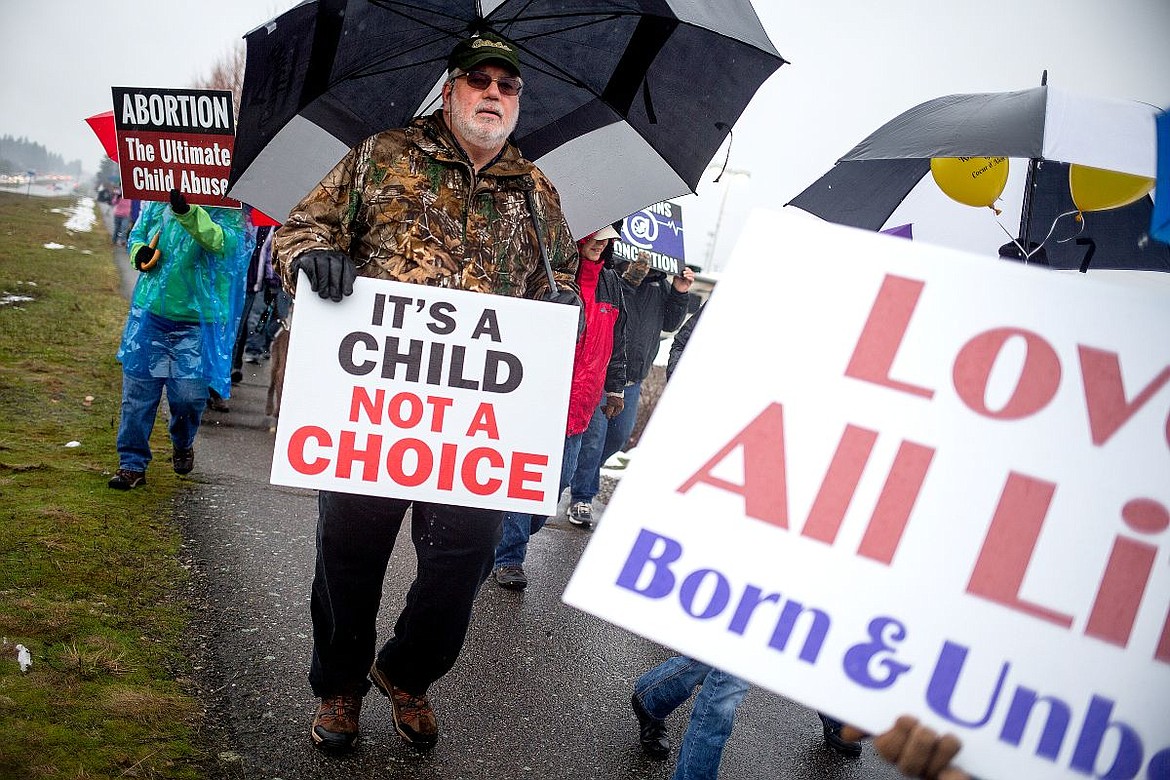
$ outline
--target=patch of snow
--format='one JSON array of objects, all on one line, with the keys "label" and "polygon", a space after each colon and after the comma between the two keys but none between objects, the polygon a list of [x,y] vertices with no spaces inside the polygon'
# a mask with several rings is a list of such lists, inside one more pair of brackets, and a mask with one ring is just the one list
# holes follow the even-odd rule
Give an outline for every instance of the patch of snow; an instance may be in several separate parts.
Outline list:
[{"label": "patch of snow", "polygon": [[83,195],[73,206],[70,211],[70,217],[64,226],[67,231],[74,232],[91,232],[96,219],[94,211],[94,199]]}]

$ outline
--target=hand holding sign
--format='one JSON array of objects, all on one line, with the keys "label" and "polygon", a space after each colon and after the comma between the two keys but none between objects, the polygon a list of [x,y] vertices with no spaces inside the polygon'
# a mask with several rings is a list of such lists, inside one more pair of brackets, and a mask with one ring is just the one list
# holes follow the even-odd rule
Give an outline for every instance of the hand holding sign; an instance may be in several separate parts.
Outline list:
[{"label": "hand holding sign", "polygon": [[169,193],[169,199],[172,210],[176,215],[184,215],[188,213],[190,209],[189,205],[183,194],[177,189],[171,189]]},{"label": "hand holding sign", "polygon": [[294,273],[297,269],[303,270],[310,283],[311,289],[319,294],[321,298],[328,298],[335,302],[341,301],[342,297],[352,295],[356,273],[352,259],[344,253],[336,251],[318,250],[311,250],[297,257],[293,262]]}]

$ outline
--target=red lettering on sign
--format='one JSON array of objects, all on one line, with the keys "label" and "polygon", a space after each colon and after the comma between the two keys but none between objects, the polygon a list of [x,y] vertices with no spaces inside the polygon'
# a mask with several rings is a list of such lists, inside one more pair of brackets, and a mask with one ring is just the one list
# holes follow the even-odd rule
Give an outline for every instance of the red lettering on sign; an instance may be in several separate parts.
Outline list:
[{"label": "red lettering on sign", "polygon": [[[1061,363],[1055,351],[1040,335],[1022,329],[1012,328],[997,328],[979,334],[965,344],[956,358],[953,369],[953,382],[958,395],[967,407],[978,414],[995,419],[1012,420],[1030,416],[1045,407],[1055,396],[1061,380]],[[991,372],[1003,348],[1009,340],[1016,337],[1024,339],[1026,346],[1026,356],[1011,397],[999,411],[993,410],[986,405],[986,391]]]},{"label": "red lettering on sign", "polygon": [[477,409],[472,421],[465,435],[471,437],[480,432],[486,433],[489,439],[498,440],[499,438],[498,426],[495,415],[494,408],[491,403],[481,403]]},{"label": "red lettering on sign", "polygon": [[968,593],[1068,628],[1073,624],[1071,616],[1019,599],[1019,593],[1056,487],[1053,483],[1013,472],[1008,477],[967,588]]},{"label": "red lettering on sign", "polygon": [[314,476],[322,473],[330,466],[330,459],[319,457],[310,462],[305,459],[304,449],[309,439],[315,439],[319,447],[332,447],[332,440],[327,431],[319,426],[304,426],[295,430],[290,437],[287,450],[289,462],[293,469],[299,473]]},{"label": "red lettering on sign", "polygon": [[495,478],[490,478],[483,482],[478,482],[478,468],[481,461],[486,460],[491,467],[498,468],[504,468],[504,460],[500,453],[490,448],[480,447],[472,450],[467,454],[462,467],[462,477],[464,485],[470,492],[476,495],[489,495],[497,491],[503,483],[501,479]]},{"label": "red lettering on sign", "polygon": [[[1084,633],[1123,647],[1127,645],[1158,551],[1157,546],[1118,536],[1115,541]],[[1164,506],[1150,499],[1132,499],[1122,508],[1122,517],[1128,527],[1140,533],[1151,534],[1160,533],[1170,527],[1170,514]]]},{"label": "red lettering on sign", "polygon": [[368,482],[372,482],[377,480],[382,438],[379,434],[369,434],[366,440],[368,446],[364,449],[358,449],[356,445],[356,436],[354,431],[341,431],[338,449],[336,475],[341,478],[350,478],[354,461],[360,461],[363,467],[361,479]]},{"label": "red lettering on sign", "polygon": [[[742,496],[744,500],[746,516],[785,528],[788,527],[787,514],[786,472],[784,450],[783,410],[779,403],[771,403],[752,421],[678,488],[678,492],[685,494],[698,484],[703,483]],[[715,476],[712,471],[735,450],[743,447],[744,483],[739,485]]]},{"label": "red lettering on sign", "polygon": [[823,542],[830,545],[834,543],[878,436],[878,432],[849,424],[845,429],[801,532],[803,536]]},{"label": "red lettering on sign", "polygon": [[929,399],[933,397],[934,390],[890,378],[890,371],[925,283],[921,281],[888,275],[884,280],[845,372],[846,376]]},{"label": "red lettering on sign", "polygon": [[888,565],[891,563],[902,538],[912,510],[919,494],[935,450],[913,442],[903,441],[897,454],[858,549],[858,554]]},{"label": "red lettering on sign", "polygon": [[445,443],[441,446],[439,474],[437,487],[441,490],[452,490],[454,484],[455,468],[458,448],[455,444],[449,443]]},{"label": "red lettering on sign", "polygon": [[[1170,367],[1165,368],[1135,396],[1132,402],[1126,401],[1118,354],[1090,347],[1079,345],[1078,350],[1081,367],[1092,442],[1096,445],[1102,445],[1154,395],[1170,381]],[[1167,420],[1167,440],[1170,444],[1170,416]]]},{"label": "red lettering on sign", "polygon": [[507,495],[511,498],[538,501],[543,500],[545,491],[526,487],[526,482],[534,482],[539,483],[541,476],[540,472],[529,470],[528,466],[548,466],[549,459],[547,455],[532,453],[514,452],[509,475]]}]

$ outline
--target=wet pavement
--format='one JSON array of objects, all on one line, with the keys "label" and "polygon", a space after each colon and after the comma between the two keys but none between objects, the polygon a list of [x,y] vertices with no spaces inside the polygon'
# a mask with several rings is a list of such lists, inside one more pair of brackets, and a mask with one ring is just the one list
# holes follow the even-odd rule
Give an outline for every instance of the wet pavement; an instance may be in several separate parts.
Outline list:
[{"label": "wet pavement", "polygon": [[[354,752],[341,758],[314,749],[307,732],[316,704],[305,678],[312,645],[308,598],[313,566],[316,501],[313,491],[272,486],[268,481],[274,438],[272,419],[264,415],[269,365],[250,365],[228,401],[230,412],[207,412],[196,445],[196,466],[174,511],[191,580],[185,586],[193,613],[193,685],[206,706],[202,736],[215,758],[207,773],[210,778],[408,778],[422,780],[591,780],[595,778],[666,780],[673,774],[673,758],[657,762],[641,755],[629,700],[634,679],[672,652],[562,603],[559,598],[590,535],[566,522],[563,512],[532,539],[526,567],[531,583],[524,592],[505,591],[489,580],[480,593],[465,649],[453,670],[429,691],[440,723],[440,741],[430,753],[418,753],[395,736],[387,700],[374,689],[363,701],[361,742]],[[878,759],[868,744],[861,759],[842,759],[823,748],[819,722],[813,710],[754,687],[740,706],[719,777],[748,780],[898,778],[898,772]],[[415,570],[413,549],[405,522],[386,579],[378,632],[387,637]],[[667,723],[677,746],[690,711],[684,706]],[[604,506],[594,508],[604,523]],[[125,252],[116,251],[125,270]]]}]

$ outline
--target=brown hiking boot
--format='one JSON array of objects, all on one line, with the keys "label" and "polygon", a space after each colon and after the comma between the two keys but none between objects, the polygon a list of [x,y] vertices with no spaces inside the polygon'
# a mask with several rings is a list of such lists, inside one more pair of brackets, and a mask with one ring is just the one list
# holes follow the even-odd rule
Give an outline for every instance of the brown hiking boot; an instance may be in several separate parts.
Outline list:
[{"label": "brown hiking boot", "polygon": [[437,742],[438,732],[436,716],[428,698],[424,696],[416,696],[394,686],[375,663],[371,668],[369,676],[374,685],[390,699],[394,724],[399,735],[408,743],[421,750],[429,750]]},{"label": "brown hiking boot", "polygon": [[318,748],[336,751],[349,751],[357,741],[359,734],[359,720],[361,705],[361,697],[356,695],[343,695],[322,697],[312,724],[310,737]]}]

